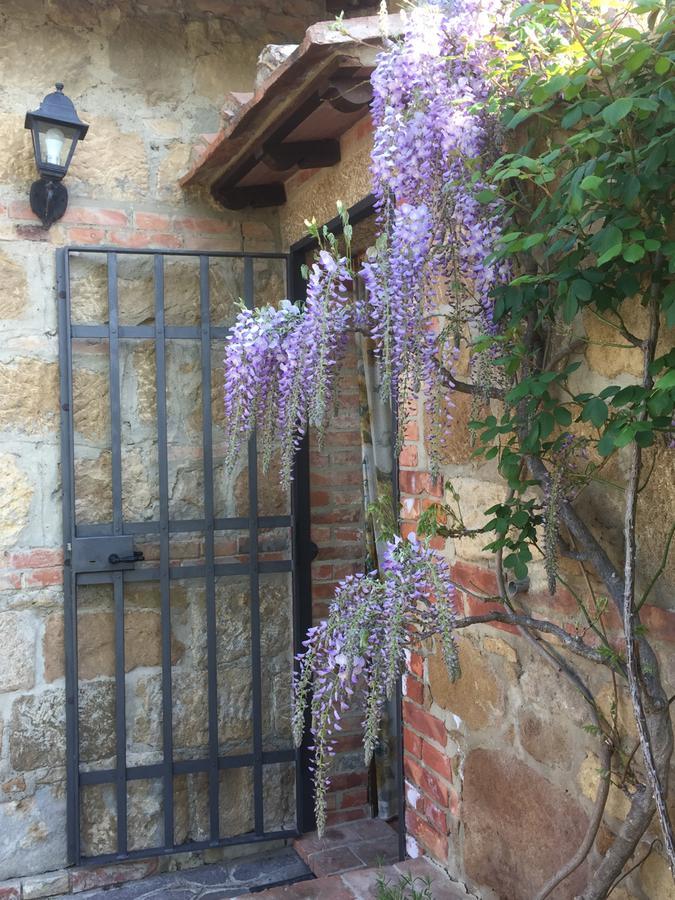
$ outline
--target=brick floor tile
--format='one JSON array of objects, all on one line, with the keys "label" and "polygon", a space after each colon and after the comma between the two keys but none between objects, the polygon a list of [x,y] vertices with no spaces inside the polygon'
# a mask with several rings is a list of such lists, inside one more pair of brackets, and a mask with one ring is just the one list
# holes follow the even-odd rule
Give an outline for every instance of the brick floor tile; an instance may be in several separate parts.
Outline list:
[{"label": "brick floor tile", "polygon": [[362,860],[348,847],[335,847],[312,854],[307,861],[308,866],[318,878],[356,868],[360,868],[364,866]]},{"label": "brick floor tile", "polygon": [[366,866],[375,866],[390,865],[398,860],[398,842],[396,834],[392,831],[391,836],[387,836],[378,840],[370,841],[366,841],[356,844],[350,845],[350,849],[361,859]]}]

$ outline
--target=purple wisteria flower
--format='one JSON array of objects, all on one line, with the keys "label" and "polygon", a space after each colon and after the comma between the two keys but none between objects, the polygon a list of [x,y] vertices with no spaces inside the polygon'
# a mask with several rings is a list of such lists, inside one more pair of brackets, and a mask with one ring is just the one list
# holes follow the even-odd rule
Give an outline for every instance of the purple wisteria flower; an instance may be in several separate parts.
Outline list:
[{"label": "purple wisteria flower", "polygon": [[294,682],[293,731],[296,746],[302,742],[306,709],[310,707],[317,828],[321,834],[325,825],[325,812],[331,759],[334,755],[341,716],[353,703],[356,693],[364,699],[364,744],[366,764],[370,763],[377,741],[382,709],[386,698],[392,695],[398,678],[405,668],[406,653],[424,636],[438,635],[450,677],[454,679],[460,674],[453,631],[455,618],[454,589],[446,562],[425,544],[414,539],[407,541],[397,539],[389,543],[379,572],[346,577],[338,586],[326,620],[309,629]]}]

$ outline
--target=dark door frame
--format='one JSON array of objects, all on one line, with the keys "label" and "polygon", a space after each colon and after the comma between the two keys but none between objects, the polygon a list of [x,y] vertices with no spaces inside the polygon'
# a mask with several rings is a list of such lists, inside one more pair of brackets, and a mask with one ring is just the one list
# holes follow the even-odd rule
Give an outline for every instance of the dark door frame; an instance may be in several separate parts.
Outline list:
[{"label": "dark door frame", "polygon": [[[300,505],[298,509],[296,539],[298,543],[296,551],[301,562],[298,568],[298,583],[303,597],[310,600],[300,604],[297,625],[300,632],[295,641],[300,645],[312,622],[311,583],[311,557],[308,562],[302,555],[311,544],[311,511],[309,493],[300,492],[297,501]],[[397,755],[396,778],[398,801],[398,848],[400,861],[406,858],[405,795],[403,751],[402,681],[399,677],[397,682],[395,704],[396,711],[395,730]],[[309,742],[309,710],[306,723],[305,735],[298,764],[302,771],[298,773],[298,782],[302,781],[303,787],[298,816],[301,832],[313,831],[316,826],[309,768],[311,764],[311,753],[308,748]],[[302,273],[302,268],[306,261],[306,254],[317,247],[316,238],[306,236],[291,245],[289,260],[289,282],[292,302],[301,303],[306,299],[307,285]],[[350,225],[355,225],[376,213],[376,198],[370,193],[347,211]],[[309,441],[306,433],[297,456],[296,471],[300,474],[299,483],[309,488],[311,474],[310,470]],[[395,521],[400,521],[400,495],[398,459],[392,459],[392,489]],[[337,216],[324,226],[336,236],[342,235],[343,225],[341,217]],[[394,407],[394,429],[396,424]]]},{"label": "dark door frame", "polygon": [[[214,517],[211,406],[211,341],[225,338],[229,328],[211,325],[209,299],[209,259],[220,258],[243,260],[245,301],[250,308],[254,303],[254,259],[275,259],[285,261],[287,278],[291,271],[288,254],[134,249],[86,245],[58,249],[56,256],[60,367],[61,446],[64,560],[64,624],[66,657],[67,849],[69,864],[109,862],[200,850],[213,847],[295,837],[304,830],[302,814],[310,786],[308,773],[300,764],[301,752],[294,749],[266,751],[263,745],[258,577],[263,572],[291,571],[293,584],[293,656],[299,652],[304,631],[300,626],[311,614],[311,584],[308,509],[308,460],[300,453],[294,475],[289,516],[258,516],[255,436],[248,447],[249,516],[222,520]],[[173,753],[172,716],[170,592],[169,542],[170,533],[197,530],[205,532],[204,565],[183,568],[183,576],[204,579],[207,605],[208,702],[209,737],[208,758],[176,760]],[[103,339],[109,342],[113,516],[109,524],[77,526],[75,511],[72,343],[77,338]],[[108,583],[113,587],[115,628],[116,766],[109,770],[82,771],[80,764],[77,617],[77,583]],[[156,349],[158,470],[159,474],[159,522],[127,524],[122,518],[120,435],[120,378],[117,346],[120,338],[154,340]],[[163,708],[162,761],[152,765],[127,767],[126,753],[124,635],[124,583],[126,579],[158,581],[161,595],[161,656]],[[167,341],[185,338],[199,342],[203,391],[204,519],[181,522],[170,519],[168,509],[166,410],[165,396],[166,378],[164,355]],[[251,753],[233,757],[219,753],[216,665],[217,661],[215,579],[217,575],[250,575],[253,742]],[[109,322],[93,325],[80,325],[72,323],[70,296],[70,256],[77,253],[106,256]],[[83,858],[80,837],[80,788],[88,784],[111,784],[117,796],[117,851]],[[152,325],[128,326],[118,324],[117,260],[127,253],[153,259],[155,320]],[[130,781],[146,777],[163,780],[163,838],[161,846],[130,850],[127,841],[127,788]],[[199,260],[200,325],[173,328],[164,323],[164,259],[189,256]],[[202,771],[209,775],[209,838],[176,845],[174,838],[173,785],[174,776]],[[219,774],[222,769],[243,767],[253,769],[255,831],[231,837],[222,837],[219,825]],[[263,766],[280,762],[296,763],[296,828],[266,832],[263,805]],[[218,564],[215,558],[213,535],[215,530],[248,529],[250,546],[248,562]],[[289,527],[291,535],[289,561],[258,561],[257,534],[259,527]],[[133,572],[133,535],[153,532],[159,535],[160,559],[155,569]]]}]

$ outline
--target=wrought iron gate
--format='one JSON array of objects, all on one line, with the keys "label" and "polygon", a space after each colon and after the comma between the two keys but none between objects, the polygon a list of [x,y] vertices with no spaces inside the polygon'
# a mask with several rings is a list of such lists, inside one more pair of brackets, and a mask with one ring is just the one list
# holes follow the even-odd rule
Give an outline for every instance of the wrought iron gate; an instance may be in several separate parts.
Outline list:
[{"label": "wrought iron gate", "polygon": [[310,612],[309,587],[308,465],[305,457],[299,460],[291,499],[279,493],[273,474],[261,481],[254,438],[240,468],[228,484],[222,471],[225,428],[220,381],[223,344],[241,296],[248,305],[285,296],[289,258],[277,254],[191,253],[72,247],[57,252],[61,376],[63,515],[65,552],[65,604],[68,850],[71,863],[105,862],[297,835],[308,803],[300,756],[292,747],[289,710],[291,668]]}]

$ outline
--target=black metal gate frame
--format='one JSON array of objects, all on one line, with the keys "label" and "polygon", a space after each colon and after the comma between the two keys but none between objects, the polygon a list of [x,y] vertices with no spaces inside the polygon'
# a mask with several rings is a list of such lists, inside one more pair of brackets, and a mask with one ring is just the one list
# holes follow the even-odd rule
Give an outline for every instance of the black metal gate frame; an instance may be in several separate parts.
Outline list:
[{"label": "black metal gate frame", "polygon": [[[59,317],[60,384],[64,554],[64,609],[66,652],[67,842],[69,863],[103,863],[297,836],[312,827],[311,798],[306,752],[292,749],[268,752],[263,749],[261,684],[259,574],[291,571],[293,575],[293,653],[298,654],[311,614],[311,549],[309,539],[309,461],[306,441],[297,457],[289,516],[257,516],[257,465],[255,436],[248,447],[249,517],[214,518],[211,401],[211,341],[226,338],[229,329],[210,325],[209,260],[215,258],[240,259],[244,265],[244,300],[251,309],[254,304],[253,264],[256,259],[285,260],[289,287],[298,285],[286,254],[147,250],[75,246],[57,250],[57,284]],[[72,341],[80,337],[109,340],[113,517],[110,524],[77,527],[75,515]],[[81,772],[79,750],[77,639],[77,585],[112,583],[115,632],[116,768]],[[123,584],[127,581],[159,581],[161,602],[162,736],[162,763],[126,767],[126,743]],[[124,523],[122,515],[122,483],[119,348],[120,339],[154,339],[156,362],[157,414],[160,509],[160,522]],[[208,686],[208,759],[173,760],[171,657],[170,583],[174,578],[203,578],[206,586]],[[165,347],[167,340],[200,340],[203,409],[204,519],[169,520]],[[253,753],[219,756],[218,731],[215,575],[249,575],[251,610],[251,644],[253,679]],[[73,325],[71,319],[70,254],[106,254],[108,277],[108,325]],[[158,568],[121,571],[92,571],[81,564],[77,543],[90,538],[108,538],[119,543],[124,535],[159,534],[160,560]],[[117,804],[117,852],[83,858],[80,843],[80,789],[85,785],[114,784]],[[117,261],[124,253],[154,258],[155,325],[124,325],[119,322],[117,291]],[[127,836],[127,783],[148,778],[163,779],[164,840],[162,846],[129,850]],[[164,316],[164,258],[184,256],[199,258],[200,326],[166,326]],[[174,839],[173,777],[200,772],[209,773],[209,839],[176,845]],[[254,787],[254,832],[222,838],[219,829],[219,770],[252,766]],[[263,765],[294,761],[296,768],[296,829],[264,832]],[[169,567],[169,536],[176,532],[204,532],[206,565]],[[249,529],[250,551],[248,563],[215,564],[213,531]],[[260,528],[291,527],[292,547],[291,560],[261,562],[258,558],[258,532]]]}]

